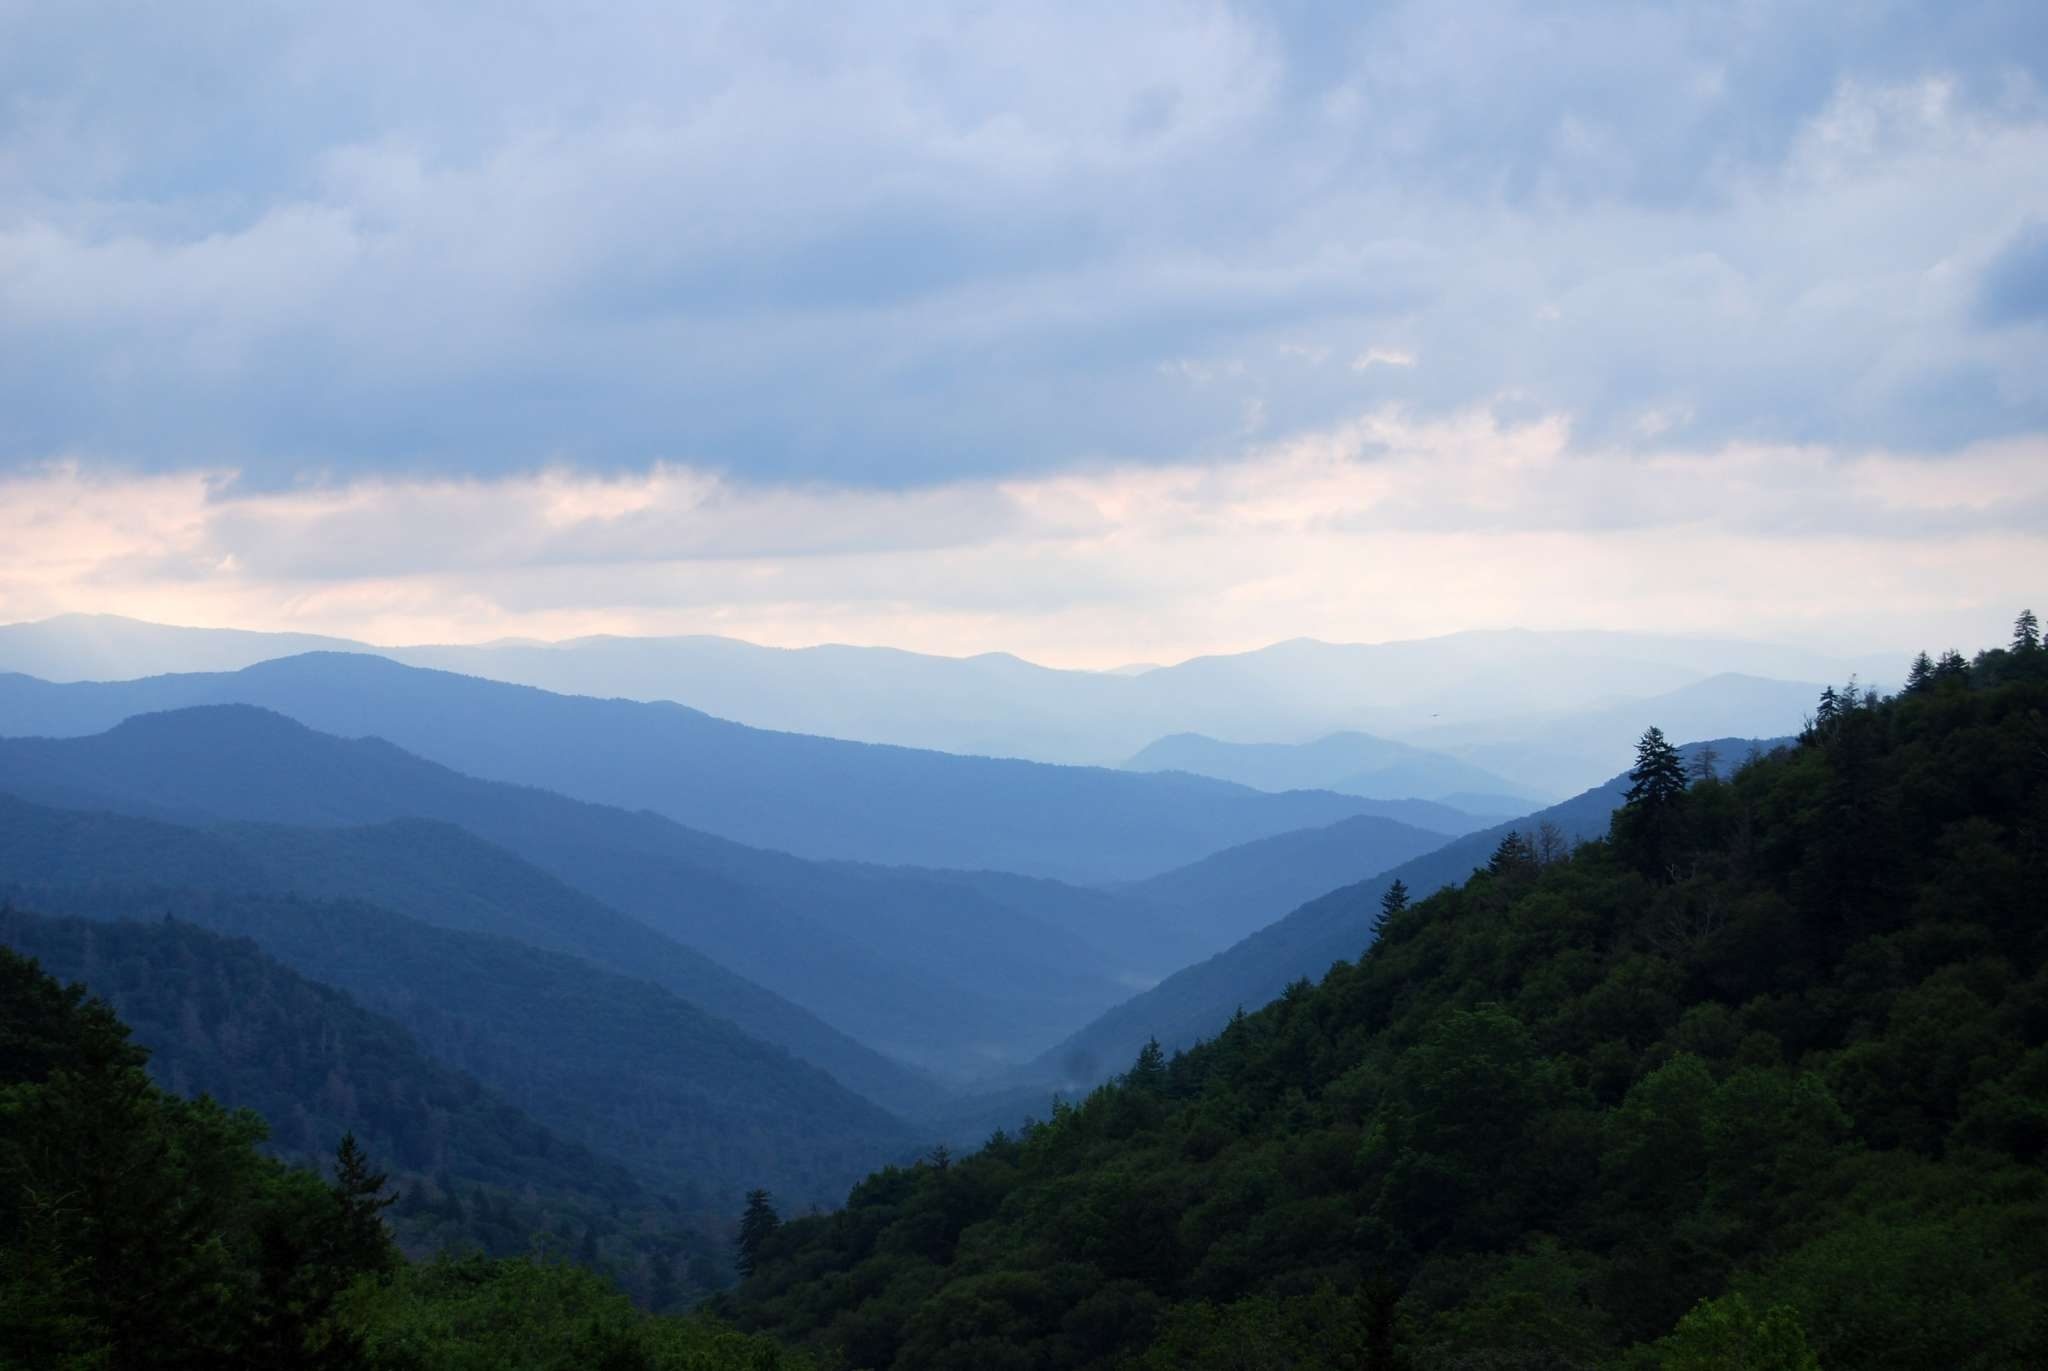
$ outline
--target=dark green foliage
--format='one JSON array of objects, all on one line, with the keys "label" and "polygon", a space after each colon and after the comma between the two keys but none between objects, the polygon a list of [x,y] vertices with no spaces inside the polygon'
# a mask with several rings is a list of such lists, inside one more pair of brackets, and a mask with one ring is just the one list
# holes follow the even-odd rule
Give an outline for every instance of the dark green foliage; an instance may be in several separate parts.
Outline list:
[{"label": "dark green foliage", "polygon": [[611,1282],[590,1271],[532,1259],[447,1258],[417,1269],[400,1260],[383,1225],[384,1180],[351,1134],[336,1149],[333,1183],[259,1154],[262,1125],[253,1115],[168,1095],[149,1082],[142,1053],[106,1006],[52,980],[33,962],[0,947],[0,1366],[49,1371],[502,1371],[706,1371],[710,1368],[799,1369],[805,1364],[769,1343],[703,1323],[641,1316]]},{"label": "dark green foliage", "polygon": [[1373,932],[1375,939],[1382,935],[1390,922],[1409,907],[1410,899],[1409,891],[1405,883],[1397,877],[1390,884],[1380,898],[1378,912],[1373,923]]},{"label": "dark green foliage", "polygon": [[855,1189],[844,1212],[785,1224],[723,1308],[845,1367],[1539,1367],[2000,1368],[2048,1363],[2048,1081],[2048,654],[1994,652],[1897,702],[1839,693],[1830,728],[1693,787],[1648,738],[1634,809],[1662,819],[1653,835],[1618,815],[1612,836],[1533,870],[1518,856],[1392,916],[1370,956],[1303,984],[1167,1065],[1161,1092],[1131,1075],[949,1166],[885,1170]]},{"label": "dark green foliage", "polygon": [[[42,907],[101,918],[147,919],[162,913],[250,939],[300,973],[336,987],[401,1024],[432,1057],[473,1075],[560,1137],[628,1163],[651,1188],[696,1199],[691,1208],[726,1213],[750,1177],[766,1180],[806,1200],[835,1201],[871,1167],[912,1151],[906,1127],[814,1068],[695,1009],[656,985],[607,972],[578,959],[483,935],[430,927],[370,905],[253,895],[101,886],[26,890],[16,897]],[[15,833],[64,832],[66,814],[42,809],[44,822],[30,825],[23,806],[0,806]],[[58,966],[98,987],[84,964]],[[103,835],[121,822],[88,815]]]},{"label": "dark green foliage", "polygon": [[[1402,881],[1414,899],[1459,882],[1484,865],[1509,831],[1533,831],[1548,861],[1568,855],[1572,844],[1605,835],[1630,783],[1626,775],[1535,814],[1461,837],[1380,875],[1311,900],[1212,959],[1189,966],[1095,1021],[1036,1064],[1048,1086],[1010,1117],[1043,1107],[1053,1084],[1092,1086],[1129,1059],[1149,1036],[1157,1036],[1168,1049],[1185,1047],[1221,1031],[1238,1005],[1266,1003],[1303,975],[1321,976],[1332,964],[1358,956],[1360,927],[1373,920],[1379,901],[1395,879]],[[1688,746],[1689,753],[1711,745],[1725,755],[1740,755],[1764,747],[1748,740],[1726,738]]]},{"label": "dark green foliage", "polygon": [[2016,618],[2010,650],[2016,653],[2032,652],[2040,648],[2042,640],[2039,620],[2031,609],[2025,609]]},{"label": "dark green foliage", "polygon": [[752,1276],[764,1248],[781,1224],[768,1190],[757,1188],[747,1193],[744,1212],[736,1234],[736,1266],[742,1276]]},{"label": "dark green foliage", "polygon": [[150,1071],[160,1085],[181,1095],[208,1095],[265,1121],[272,1154],[303,1165],[325,1164],[338,1137],[362,1143],[338,1159],[359,1249],[377,1217],[375,1175],[361,1158],[365,1148],[397,1172],[391,1220],[408,1250],[425,1251],[451,1244],[511,1256],[563,1230],[594,1233],[599,1258],[643,1295],[650,1287],[653,1255],[715,1251],[717,1223],[680,1211],[616,1164],[556,1134],[467,1075],[427,1058],[404,1030],[338,991],[290,972],[245,940],[226,938],[181,920],[100,923],[0,909],[0,945],[31,953],[55,973],[82,981],[119,1012],[150,1051]]}]

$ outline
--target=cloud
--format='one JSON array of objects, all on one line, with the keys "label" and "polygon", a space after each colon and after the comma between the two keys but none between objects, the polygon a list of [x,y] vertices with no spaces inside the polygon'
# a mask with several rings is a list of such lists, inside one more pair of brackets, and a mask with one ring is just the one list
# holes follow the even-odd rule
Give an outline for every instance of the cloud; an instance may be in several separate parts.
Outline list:
[{"label": "cloud", "polygon": [[[2048,219],[2047,11],[2028,0],[1872,8],[1407,2],[1355,10],[1207,4],[871,7],[856,15],[774,5],[411,5],[375,0],[340,11],[198,3],[154,10],[83,1],[0,11],[0,435],[0,461],[25,469],[73,451],[152,471],[231,466],[245,485],[287,489],[311,473],[502,477],[556,462],[616,474],[668,463],[754,480],[893,487],[1228,454],[1254,416],[1260,433],[1314,432],[1389,400],[1441,417],[1516,394],[1532,412],[1568,414],[1585,441],[1893,445],[1942,451],[2048,427],[2048,389],[2026,331],[1980,327],[2020,226]],[[1378,348],[1429,360],[1356,372],[1304,363]]]},{"label": "cloud", "polygon": [[2048,221],[2033,221],[2024,225],[1997,253],[1985,268],[1978,286],[1977,314],[1981,321],[1992,326],[2048,321]]},{"label": "cloud", "polygon": [[[1753,444],[1640,452],[1579,446],[1561,415],[1514,421],[1488,409],[1430,418],[1389,407],[1328,429],[1246,447],[1227,460],[1132,464],[896,490],[811,483],[754,483],[684,466],[610,477],[557,468],[497,477],[366,477],[286,491],[252,489],[228,472],[111,475],[84,463],[60,464],[0,481],[0,619],[86,608],[175,621],[301,628],[392,642],[613,632],[720,632],[769,642],[870,641],[953,654],[1004,648],[1075,666],[1183,656],[1303,635],[1362,640],[1506,625],[1666,628],[1757,636],[1800,635],[1857,649],[1977,640],[2048,565],[2048,443],[1995,439],[1934,461],[1924,454]],[[1871,602],[1888,606],[1882,626],[1866,619]]]}]

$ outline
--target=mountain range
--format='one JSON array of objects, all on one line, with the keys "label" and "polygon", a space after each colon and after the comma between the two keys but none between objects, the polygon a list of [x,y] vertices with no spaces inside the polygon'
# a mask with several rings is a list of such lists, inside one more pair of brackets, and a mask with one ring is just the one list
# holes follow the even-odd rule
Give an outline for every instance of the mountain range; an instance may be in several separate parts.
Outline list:
[{"label": "mountain range", "polygon": [[[1544,717],[1556,722],[1672,692],[1728,673],[1798,683],[1809,701],[1819,682],[1893,681],[1903,655],[1845,655],[1771,644],[1641,633],[1478,631],[1401,642],[1350,644],[1299,640],[1145,669],[1109,672],[1045,668],[1002,653],[956,659],[885,648],[832,645],[786,650],[715,637],[595,637],[552,643],[517,641],[470,646],[378,647],[338,638],[167,627],[107,616],[72,616],[0,627],[0,668],[58,681],[126,679],[163,673],[227,671],[316,649],[373,652],[396,660],[574,694],[672,701],[756,727],[961,753],[1079,764],[1116,764],[1165,736],[1186,732],[1251,743],[1301,743],[1343,731],[1363,731],[1457,758],[1511,779],[1513,792],[1546,797],[1572,793],[1616,769],[1612,737],[1600,732],[1588,747],[1467,752],[1463,726]],[[1778,734],[1798,723],[1768,706],[1708,730],[1673,730],[1686,736]]]},{"label": "mountain range", "polygon": [[674,704],[568,696],[354,654],[316,653],[264,662],[232,673],[159,676],[129,682],[54,684],[19,675],[0,677],[0,735],[73,736],[101,732],[136,714],[204,704],[256,704],[342,738],[376,737],[471,776],[549,789],[571,798],[657,813],[702,832],[807,858],[1014,872],[1082,883],[1144,878],[1245,841],[1366,812],[1371,802],[1326,792],[1272,794],[1184,774],[1154,775],[953,754],[754,729]]}]

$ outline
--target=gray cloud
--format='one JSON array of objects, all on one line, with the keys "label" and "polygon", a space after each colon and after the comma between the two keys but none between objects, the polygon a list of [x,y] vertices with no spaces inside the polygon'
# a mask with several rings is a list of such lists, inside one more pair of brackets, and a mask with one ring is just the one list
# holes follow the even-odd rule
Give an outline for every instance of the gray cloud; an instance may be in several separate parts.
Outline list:
[{"label": "gray cloud", "polygon": [[[1816,442],[1939,450],[2048,425],[2037,339],[1994,325],[2038,316],[2048,198],[2048,11],[2026,0],[1942,6],[1394,4],[1343,19],[1329,6],[887,7],[844,13],[797,5],[421,6],[372,0],[345,9],[67,4],[0,13],[0,462],[94,450],[143,469],[237,466],[250,488],[288,488],[311,473],[492,473],[564,462],[613,471],[670,459],[751,477],[902,487],[950,477],[1228,454],[1250,437],[1312,430],[1397,400],[1422,417],[1470,409],[1568,414],[1583,442]],[[1374,348],[1413,355],[1413,366],[1351,367]]]}]

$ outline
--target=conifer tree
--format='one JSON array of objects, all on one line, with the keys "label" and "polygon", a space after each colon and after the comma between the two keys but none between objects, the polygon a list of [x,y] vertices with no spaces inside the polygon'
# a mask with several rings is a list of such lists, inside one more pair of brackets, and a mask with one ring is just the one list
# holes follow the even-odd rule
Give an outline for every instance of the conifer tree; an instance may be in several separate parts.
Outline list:
[{"label": "conifer tree", "polygon": [[1141,1050],[1128,1077],[1128,1083],[1139,1089],[1154,1093],[1163,1091],[1166,1078],[1166,1063],[1163,1051],[1156,1037],[1151,1037]]},{"label": "conifer tree", "polygon": [[1516,830],[1508,833],[1497,846],[1489,861],[1488,871],[1495,876],[1512,876],[1530,874],[1539,864],[1534,847]]},{"label": "conifer tree", "polygon": [[1383,933],[1390,921],[1408,907],[1410,900],[1409,892],[1404,882],[1397,877],[1381,896],[1379,911],[1373,923],[1373,932],[1376,938]]},{"label": "conifer tree", "polygon": [[1906,681],[1905,688],[1908,693],[1921,693],[1931,688],[1935,678],[1935,665],[1931,657],[1923,650],[1916,655],[1910,667]]},{"label": "conifer tree", "polygon": [[2018,652],[2031,652],[2041,647],[2041,634],[2038,620],[2032,609],[2023,609],[2015,621],[2011,650]]},{"label": "conifer tree", "polygon": [[366,1155],[351,1131],[344,1134],[337,1148],[333,1192],[340,1211],[335,1243],[340,1263],[349,1270],[366,1272],[388,1270],[396,1257],[382,1212],[394,1203],[396,1197],[386,1193],[387,1175],[373,1170]]},{"label": "conifer tree", "polygon": [[762,1187],[747,1192],[746,1204],[736,1240],[737,1268],[743,1277],[754,1274],[762,1250],[767,1241],[780,1228],[780,1219],[772,1203],[770,1192]]},{"label": "conifer tree", "polygon": [[[1685,771],[1678,753],[1658,727],[1651,726],[1638,741],[1636,762],[1629,774],[1631,784],[1625,795],[1625,805],[1632,809],[1655,810],[1667,806],[1686,790]],[[1833,697],[1831,688],[1823,699]]]}]

